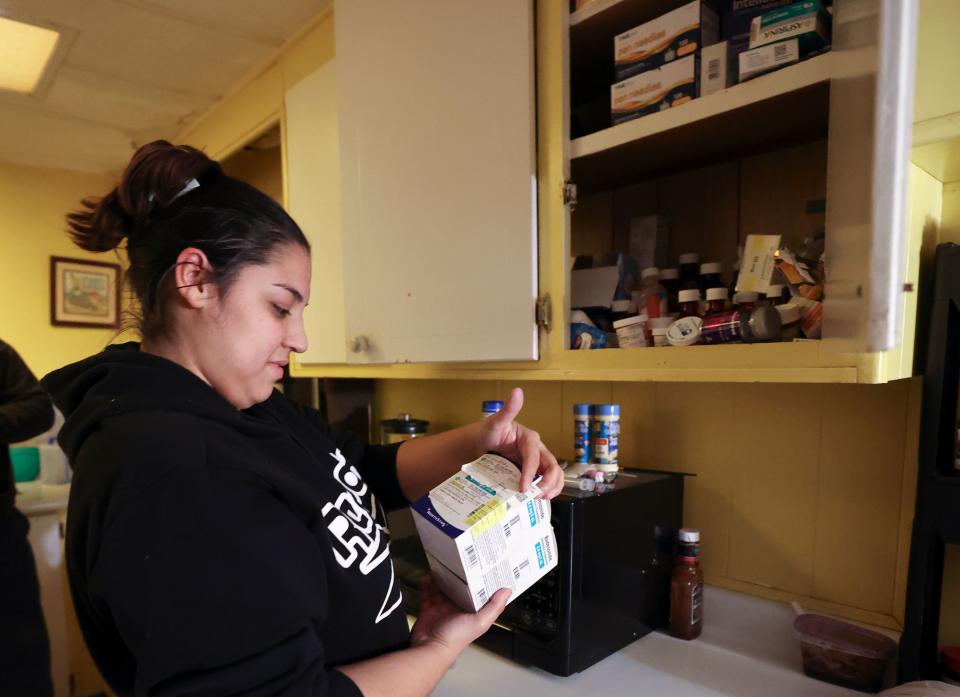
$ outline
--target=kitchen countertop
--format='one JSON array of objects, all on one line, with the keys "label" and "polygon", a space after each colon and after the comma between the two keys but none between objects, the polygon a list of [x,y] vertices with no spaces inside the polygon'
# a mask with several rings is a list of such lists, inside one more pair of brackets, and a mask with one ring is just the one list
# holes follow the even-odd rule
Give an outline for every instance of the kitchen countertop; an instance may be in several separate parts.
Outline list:
[{"label": "kitchen countertop", "polygon": [[69,497],[70,484],[48,485],[37,481],[31,482],[21,482],[16,484],[17,490],[15,505],[23,514],[29,517],[53,513],[66,509]]},{"label": "kitchen countertop", "polygon": [[813,679],[803,675],[799,647],[792,628],[795,614],[791,606],[708,586],[705,590],[705,624],[701,638],[691,642],[675,639],[666,633],[656,632],[644,637],[582,672],[565,678],[553,675],[537,668],[523,666],[476,646],[467,649],[432,693],[433,697],[490,697],[494,695],[521,694],[527,697],[555,697],[591,695],[609,697],[645,695],[679,697],[717,697],[723,695],[742,697],[829,697],[863,695],[858,692]]}]

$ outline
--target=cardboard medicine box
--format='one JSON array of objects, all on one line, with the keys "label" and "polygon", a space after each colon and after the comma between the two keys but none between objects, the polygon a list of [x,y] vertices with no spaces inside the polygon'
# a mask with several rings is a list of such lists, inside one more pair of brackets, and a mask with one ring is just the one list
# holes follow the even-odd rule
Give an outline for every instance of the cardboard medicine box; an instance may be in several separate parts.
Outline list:
[{"label": "cardboard medicine box", "polygon": [[730,50],[734,57],[749,47],[749,36],[753,19],[769,11],[789,5],[793,0],[719,0],[720,16],[720,39],[730,41]]},{"label": "cardboard medicine box", "polygon": [[733,64],[732,55],[729,48],[729,42],[723,41],[704,48],[701,53],[700,70],[700,93],[701,97],[726,89],[736,83],[737,70]]},{"label": "cardboard medicine box", "polygon": [[830,43],[831,18],[821,0],[804,0],[757,16],[752,21],[750,31],[749,48],[754,49],[773,43],[791,39],[798,39],[801,60],[812,53],[820,51]]},{"label": "cardboard medicine box", "polygon": [[497,455],[488,454],[463,466],[460,471],[411,504],[414,521],[436,582],[447,596],[465,610],[477,611],[502,587],[512,588],[511,602],[557,565],[556,539],[550,523],[550,503],[542,498],[534,498],[540,493],[534,484],[527,493],[518,492],[520,471],[511,461]]},{"label": "cardboard medicine box", "polygon": [[683,6],[616,36],[614,42],[615,80],[619,82],[629,77],[657,68],[666,63],[695,54],[701,47],[717,42],[719,34],[719,23],[717,14],[705,0],[694,0]]},{"label": "cardboard medicine box", "polygon": [[653,112],[665,110],[697,98],[698,66],[698,57],[691,55],[685,58],[666,64],[655,70],[648,71],[614,84],[611,88],[611,116],[612,126]]},{"label": "cardboard medicine box", "polygon": [[739,81],[741,82],[774,70],[796,63],[801,59],[798,46],[798,40],[794,38],[745,51],[739,54]]}]

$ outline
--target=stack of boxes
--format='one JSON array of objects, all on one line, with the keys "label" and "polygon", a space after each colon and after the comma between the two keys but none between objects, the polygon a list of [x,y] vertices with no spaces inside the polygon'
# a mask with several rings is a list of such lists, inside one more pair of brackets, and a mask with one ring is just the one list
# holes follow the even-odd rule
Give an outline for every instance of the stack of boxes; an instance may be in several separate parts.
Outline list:
[{"label": "stack of boxes", "polygon": [[717,41],[719,29],[717,12],[704,0],[694,0],[656,19],[616,36],[614,41],[615,73],[616,82],[611,89],[612,124],[616,124],[687,102],[697,97],[698,63],[700,49]]},{"label": "stack of boxes", "polygon": [[829,48],[831,19],[826,0],[715,0],[694,0],[664,15],[616,36],[614,40],[615,83],[611,88],[611,120],[613,125],[654,112],[667,109],[809,57]]}]

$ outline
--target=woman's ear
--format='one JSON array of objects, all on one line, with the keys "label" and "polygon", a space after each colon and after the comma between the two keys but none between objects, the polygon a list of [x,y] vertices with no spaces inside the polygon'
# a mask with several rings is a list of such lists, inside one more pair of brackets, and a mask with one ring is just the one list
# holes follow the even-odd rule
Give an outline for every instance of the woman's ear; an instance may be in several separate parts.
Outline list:
[{"label": "woman's ear", "polygon": [[174,273],[175,288],[180,298],[187,306],[200,309],[218,294],[216,284],[211,281],[214,277],[213,268],[206,255],[202,250],[192,247],[188,247],[181,251],[177,258]]}]

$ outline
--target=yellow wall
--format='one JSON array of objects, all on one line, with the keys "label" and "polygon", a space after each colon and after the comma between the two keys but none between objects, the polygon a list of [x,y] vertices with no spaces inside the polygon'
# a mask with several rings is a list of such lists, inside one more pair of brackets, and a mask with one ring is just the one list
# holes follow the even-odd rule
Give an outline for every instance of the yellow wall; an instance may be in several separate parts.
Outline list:
[{"label": "yellow wall", "polygon": [[[778,599],[799,598],[806,606],[894,627],[902,620],[902,600],[908,536],[914,496],[919,379],[878,386],[643,383],[523,382],[526,399],[521,421],[537,430],[559,457],[572,458],[572,406],[576,403],[619,403],[622,407],[620,458],[624,465],[693,472],[698,476],[688,480],[685,501],[685,524],[702,530],[704,565],[709,582]],[[449,381],[383,380],[377,383],[376,418],[389,418],[403,411],[430,420],[433,433],[478,419],[481,400],[503,398],[513,385],[492,381]]]},{"label": "yellow wall", "polygon": [[0,162],[0,256],[0,337],[15,347],[38,377],[56,368],[102,350],[115,334],[114,330],[53,327],[50,322],[50,259],[51,255],[114,261],[110,254],[93,255],[82,251],[71,242],[65,233],[65,214],[77,207],[81,197],[105,194],[114,183],[105,176],[52,169],[37,168]]}]

